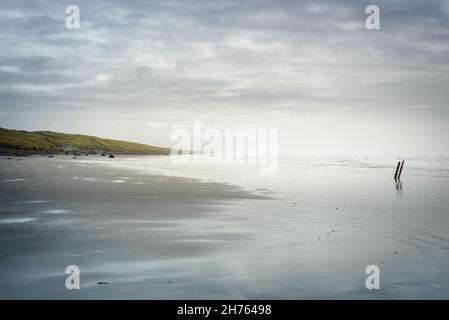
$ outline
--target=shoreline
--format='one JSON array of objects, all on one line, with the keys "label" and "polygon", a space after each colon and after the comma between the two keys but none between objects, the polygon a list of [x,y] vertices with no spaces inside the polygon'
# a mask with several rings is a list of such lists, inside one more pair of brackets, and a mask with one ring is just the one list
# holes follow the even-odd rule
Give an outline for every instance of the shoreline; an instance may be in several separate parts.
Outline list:
[{"label": "shoreline", "polygon": [[94,151],[83,151],[79,150],[67,151],[40,151],[8,149],[0,149],[0,157],[30,157],[37,156],[35,157],[43,156],[41,157],[54,156],[72,156],[76,153],[82,156],[87,156],[92,155],[101,156],[102,153],[118,155],[129,156],[169,156],[171,153],[140,153],[120,152],[103,150],[101,151],[98,150]]}]

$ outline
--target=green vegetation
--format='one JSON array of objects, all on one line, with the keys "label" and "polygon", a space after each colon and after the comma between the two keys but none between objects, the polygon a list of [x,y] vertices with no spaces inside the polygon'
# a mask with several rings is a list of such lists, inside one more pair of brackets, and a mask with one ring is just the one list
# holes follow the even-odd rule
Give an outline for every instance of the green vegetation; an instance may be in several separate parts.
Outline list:
[{"label": "green vegetation", "polygon": [[73,152],[77,151],[91,153],[99,153],[106,152],[120,154],[169,154],[170,149],[123,141],[99,138],[92,136],[73,134],[69,134],[46,131],[38,131],[32,132],[12,130],[0,128],[0,148],[4,152],[40,153],[56,153],[54,154]]}]

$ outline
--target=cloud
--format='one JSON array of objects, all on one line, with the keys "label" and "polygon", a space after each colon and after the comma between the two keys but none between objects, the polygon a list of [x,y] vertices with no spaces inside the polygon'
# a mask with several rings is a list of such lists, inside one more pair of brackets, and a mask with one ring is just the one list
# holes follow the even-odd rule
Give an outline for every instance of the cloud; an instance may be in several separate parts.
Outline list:
[{"label": "cloud", "polygon": [[[431,122],[448,119],[449,83],[449,11],[446,0],[420,1],[416,0],[376,1],[381,10],[381,31],[367,31],[364,26],[366,1],[351,0],[337,1],[191,1],[78,1],[81,13],[81,30],[69,31],[64,27],[66,1],[7,1],[0,14],[1,42],[0,63],[0,112],[7,114],[0,125],[47,129],[49,119],[60,115],[80,118],[98,115],[104,124],[90,129],[89,133],[104,135],[108,123],[124,114],[137,123],[151,113],[151,120],[175,123],[186,121],[185,115],[208,114],[211,122],[228,120],[235,125],[246,123],[245,114],[258,114],[265,124],[263,114],[288,112],[292,121],[311,113],[325,117],[340,115],[355,119],[362,117],[413,117]],[[126,139],[138,139],[142,133],[128,129]],[[22,116],[37,112],[32,124]]]}]

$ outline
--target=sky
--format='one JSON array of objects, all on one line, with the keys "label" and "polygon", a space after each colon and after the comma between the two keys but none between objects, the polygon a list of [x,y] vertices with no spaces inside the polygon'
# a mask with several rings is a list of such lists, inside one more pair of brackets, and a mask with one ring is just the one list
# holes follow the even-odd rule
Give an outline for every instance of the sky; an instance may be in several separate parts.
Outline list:
[{"label": "sky", "polygon": [[[175,128],[191,128],[193,121],[201,121],[204,127],[223,129],[235,128],[278,129],[281,154],[378,155],[449,155],[449,1],[433,0],[362,1],[358,0],[326,1],[206,1],[136,1],[128,0],[106,1],[36,1],[0,0],[0,126],[12,129],[57,131],[86,134],[171,147],[170,134]],[[367,30],[365,8],[371,3],[380,7],[380,30]],[[65,8],[73,3],[80,8],[80,30],[67,30]]]}]

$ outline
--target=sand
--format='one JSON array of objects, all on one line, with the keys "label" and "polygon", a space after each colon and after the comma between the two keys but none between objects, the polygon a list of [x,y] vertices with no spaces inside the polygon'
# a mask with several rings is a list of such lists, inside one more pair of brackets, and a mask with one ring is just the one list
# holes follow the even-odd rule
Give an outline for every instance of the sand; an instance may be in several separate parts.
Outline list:
[{"label": "sand", "polygon": [[[0,256],[0,298],[162,298],[176,290],[177,284],[170,284],[188,270],[183,270],[183,261],[195,260],[199,256],[228,247],[230,243],[242,237],[237,233],[223,229],[221,220],[231,218],[223,215],[223,208],[244,199],[262,199],[233,186],[216,183],[204,183],[196,180],[143,174],[127,170],[80,166],[74,162],[61,163],[52,159],[30,157],[19,161],[2,159],[1,173]],[[81,290],[74,292],[65,289],[65,267],[72,264],[79,265],[81,272]],[[97,286],[98,282],[108,282],[108,288]]]},{"label": "sand", "polygon": [[[133,169],[124,165],[130,163],[119,158],[107,163],[102,158],[73,160],[59,156],[51,159],[36,157],[13,159],[0,159],[0,200],[0,299],[261,299],[368,299],[449,298],[449,245],[448,182],[446,177],[419,175],[405,176],[402,190],[397,189],[389,174],[390,168],[383,169],[311,166],[281,167],[280,174],[270,179],[260,178],[241,185],[192,179],[197,173],[180,177],[151,173],[134,162],[138,161],[146,166],[160,166],[150,158],[131,158]],[[379,265],[381,272],[381,290],[365,289],[365,267],[372,264]],[[76,264],[81,270],[81,290],[67,290],[65,286],[65,267]],[[231,173],[221,175],[232,180]]]}]

